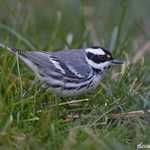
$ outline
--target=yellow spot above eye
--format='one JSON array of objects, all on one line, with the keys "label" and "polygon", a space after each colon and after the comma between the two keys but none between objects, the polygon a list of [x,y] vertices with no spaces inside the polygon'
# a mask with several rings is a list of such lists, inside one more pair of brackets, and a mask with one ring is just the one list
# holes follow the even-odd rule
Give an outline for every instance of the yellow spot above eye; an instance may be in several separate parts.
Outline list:
[{"label": "yellow spot above eye", "polygon": [[108,59],[109,58],[112,57],[108,54],[106,55]]}]

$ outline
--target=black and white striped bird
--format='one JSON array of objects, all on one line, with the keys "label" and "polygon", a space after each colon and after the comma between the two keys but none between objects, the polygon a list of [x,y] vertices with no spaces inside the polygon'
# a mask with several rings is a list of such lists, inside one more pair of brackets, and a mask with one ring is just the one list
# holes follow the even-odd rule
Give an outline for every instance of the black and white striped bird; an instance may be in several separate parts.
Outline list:
[{"label": "black and white striped bird", "polygon": [[65,50],[56,52],[34,51],[24,51],[14,48],[10,48],[2,44],[0,44],[0,48],[4,48],[13,53],[18,55],[18,56],[39,78],[42,82],[42,86],[46,88],[51,88],[57,95],[62,96],[72,96],[79,95],[86,92],[90,91],[96,88],[99,84],[103,76],[108,68],[113,64],[122,64],[122,62],[118,60],[114,59],[109,51],[103,48],[97,47],[85,48],[81,49]]}]

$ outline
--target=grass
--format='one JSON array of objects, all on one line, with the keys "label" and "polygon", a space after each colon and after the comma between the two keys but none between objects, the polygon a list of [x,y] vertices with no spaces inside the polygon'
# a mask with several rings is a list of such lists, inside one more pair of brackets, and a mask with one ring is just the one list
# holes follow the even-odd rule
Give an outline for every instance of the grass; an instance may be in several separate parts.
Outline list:
[{"label": "grass", "polygon": [[[99,41],[103,47],[110,47],[114,56],[122,59],[129,63],[117,67],[113,67],[107,74],[98,89],[92,93],[88,93],[74,98],[67,98],[61,99],[57,97],[50,91],[43,91],[40,87],[40,83],[34,84],[35,78],[32,72],[21,62],[13,55],[8,52],[4,49],[0,49],[0,149],[27,149],[78,150],[86,149],[87,150],[96,150],[103,149],[108,150],[114,149],[118,150],[123,149],[136,149],[137,143],[150,144],[149,136],[150,134],[150,120],[149,113],[145,113],[144,115],[125,118],[120,118],[114,119],[112,114],[123,112],[130,112],[138,110],[144,110],[149,109],[150,105],[149,66],[149,56],[144,58],[145,52],[141,57],[138,62],[132,63],[138,51],[148,42],[146,38],[143,38],[143,31],[146,37],[150,37],[150,33],[146,30],[146,26],[141,27],[139,24],[140,18],[136,18],[134,11],[139,14],[139,11],[132,9],[141,6],[140,10],[143,17],[143,23],[148,25],[147,20],[149,20],[147,13],[149,9],[149,3],[145,1],[133,2],[126,1],[125,4],[119,3],[115,5],[115,1],[97,1],[93,2],[67,1],[39,1],[35,4],[34,0],[28,1],[24,1],[14,0],[13,4],[10,0],[5,1],[3,0],[0,3],[0,42],[13,47],[28,50],[33,50],[37,49],[44,50],[54,50],[68,48],[75,48],[86,47]],[[108,6],[109,10],[104,10],[103,5]],[[107,12],[114,11],[112,16]],[[92,12],[90,14],[83,11]]]}]

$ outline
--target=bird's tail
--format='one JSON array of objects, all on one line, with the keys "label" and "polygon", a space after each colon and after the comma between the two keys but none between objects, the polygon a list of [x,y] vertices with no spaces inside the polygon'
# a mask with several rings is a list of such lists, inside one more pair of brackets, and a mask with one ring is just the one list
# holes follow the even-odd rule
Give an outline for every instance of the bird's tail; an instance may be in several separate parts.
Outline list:
[{"label": "bird's tail", "polygon": [[5,45],[0,43],[0,48],[3,48],[9,51],[9,52],[16,53],[17,51],[17,49],[16,48],[12,48],[8,47]]},{"label": "bird's tail", "polygon": [[32,70],[38,75],[36,76],[39,76],[38,69],[36,65],[28,58],[27,57],[25,54],[24,52],[23,54],[23,51],[19,49],[7,47],[6,45],[0,43],[0,48],[6,49],[8,51],[14,54],[17,54],[22,61]]}]

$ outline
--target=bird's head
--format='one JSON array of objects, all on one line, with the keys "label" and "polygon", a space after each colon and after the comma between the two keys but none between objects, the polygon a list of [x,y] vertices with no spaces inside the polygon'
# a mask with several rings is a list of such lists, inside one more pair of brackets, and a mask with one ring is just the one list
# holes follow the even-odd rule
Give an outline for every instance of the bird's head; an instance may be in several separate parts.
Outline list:
[{"label": "bird's head", "polygon": [[90,48],[86,48],[85,51],[86,55],[86,59],[88,63],[93,69],[103,71],[108,69],[111,65],[116,64],[122,64],[123,62],[119,60],[113,58],[111,53],[107,50],[103,48],[99,47],[92,47]]}]

